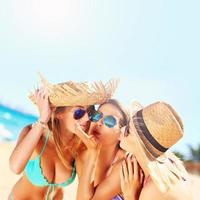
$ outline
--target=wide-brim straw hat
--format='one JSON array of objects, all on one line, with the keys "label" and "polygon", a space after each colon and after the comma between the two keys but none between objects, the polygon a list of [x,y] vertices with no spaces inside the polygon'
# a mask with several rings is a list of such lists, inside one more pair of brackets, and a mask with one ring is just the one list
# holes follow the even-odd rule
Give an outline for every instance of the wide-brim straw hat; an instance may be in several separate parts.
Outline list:
[{"label": "wide-brim straw hat", "polygon": [[157,102],[155,103],[143,108],[139,103],[133,103],[132,110],[132,115],[130,116],[129,129],[129,133],[134,137],[132,141],[133,143],[133,152],[140,162],[142,162],[145,168],[149,173],[153,181],[160,190],[161,192],[165,192],[173,187],[177,182],[186,180],[188,178],[187,173],[181,161],[172,153],[167,150],[180,140],[183,136],[183,125],[182,121],[180,117],[174,109],[168,104],[164,102]]},{"label": "wide-brim straw hat", "polygon": [[[113,95],[117,87],[119,80],[115,80],[113,79],[104,84],[104,83],[100,81],[91,83],[85,82],[80,83],[72,81],[64,82],[56,84],[53,84],[49,82],[40,74],[39,74],[43,87],[48,91],[49,95],[49,99],[51,106],[57,107],[66,106],[85,106],[90,105],[101,104],[105,102],[110,99]],[[37,103],[33,92],[29,96],[29,97],[33,103]]]}]

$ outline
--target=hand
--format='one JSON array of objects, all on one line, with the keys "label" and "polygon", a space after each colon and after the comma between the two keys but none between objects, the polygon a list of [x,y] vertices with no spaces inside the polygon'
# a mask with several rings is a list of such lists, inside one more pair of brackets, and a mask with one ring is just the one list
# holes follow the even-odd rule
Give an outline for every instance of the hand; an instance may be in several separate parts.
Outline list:
[{"label": "hand", "polygon": [[47,90],[43,87],[40,87],[42,88],[36,90],[35,93],[36,104],[37,104],[39,112],[40,117],[40,121],[41,121],[45,123],[47,123],[49,121],[52,111],[50,107],[49,100],[49,95]]},{"label": "hand", "polygon": [[121,189],[123,193],[125,200],[138,200],[142,188],[144,177],[144,176],[143,172],[135,158],[130,154],[127,157],[127,159],[123,161],[122,166],[120,171]]},{"label": "hand", "polygon": [[75,131],[74,135],[75,133],[82,141],[86,146],[89,151],[94,151],[98,152],[100,150],[101,146],[101,144],[97,142],[97,141],[93,135],[89,135],[83,131],[79,124],[77,122],[75,125]]}]

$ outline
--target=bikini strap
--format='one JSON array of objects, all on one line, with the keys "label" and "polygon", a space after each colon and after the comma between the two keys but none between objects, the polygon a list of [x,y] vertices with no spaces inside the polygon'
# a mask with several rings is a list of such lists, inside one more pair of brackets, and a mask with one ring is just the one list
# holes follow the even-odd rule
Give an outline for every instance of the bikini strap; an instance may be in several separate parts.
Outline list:
[{"label": "bikini strap", "polygon": [[46,135],[45,141],[42,149],[39,155],[39,157],[41,157],[44,151],[49,137],[50,133],[50,131],[48,131]]}]

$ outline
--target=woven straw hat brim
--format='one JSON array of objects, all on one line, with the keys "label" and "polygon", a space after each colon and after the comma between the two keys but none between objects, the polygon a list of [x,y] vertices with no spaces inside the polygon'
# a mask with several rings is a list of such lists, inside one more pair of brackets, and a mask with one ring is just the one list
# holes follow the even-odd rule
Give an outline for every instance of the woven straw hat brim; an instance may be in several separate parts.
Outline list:
[{"label": "woven straw hat brim", "polygon": [[153,136],[154,139],[161,145],[166,148],[169,148],[175,144],[183,135],[183,131],[179,123],[175,117],[174,112],[175,114],[175,110],[172,112],[169,108],[166,103],[162,102],[157,102],[155,103],[150,105],[144,108],[142,112],[144,122],[149,131]]},{"label": "woven straw hat brim", "polygon": [[[110,99],[113,95],[116,89],[119,82],[119,80],[111,80],[104,84],[100,81],[99,82],[89,83],[85,82],[83,83],[79,83],[71,81],[66,82],[57,84],[52,84],[50,83],[45,79],[41,76],[41,81],[44,86],[47,90],[49,94],[49,100],[52,106],[58,107],[63,106],[84,106],[97,104],[101,104],[105,102]],[[29,96],[29,97],[33,103],[37,103],[35,97],[32,92]]]},{"label": "woven straw hat brim", "polygon": [[[173,187],[174,183],[175,184],[183,178],[187,179],[187,173],[181,161],[175,156],[171,153],[167,152],[163,153],[159,152],[159,156],[155,157],[156,156],[152,154],[152,152],[156,152],[155,149],[150,149],[146,147],[149,146],[143,141],[148,141],[146,140],[142,140],[141,137],[135,127],[132,117],[131,117],[129,126],[129,130],[132,135],[132,145],[133,143],[132,149],[133,149],[132,153],[134,153],[137,159],[142,163],[143,163],[143,167],[145,171],[149,172],[150,175],[152,179],[155,184],[159,189],[161,192],[165,192]],[[170,160],[173,160],[174,163],[171,163]],[[152,145],[148,145],[150,146],[152,147]]]}]

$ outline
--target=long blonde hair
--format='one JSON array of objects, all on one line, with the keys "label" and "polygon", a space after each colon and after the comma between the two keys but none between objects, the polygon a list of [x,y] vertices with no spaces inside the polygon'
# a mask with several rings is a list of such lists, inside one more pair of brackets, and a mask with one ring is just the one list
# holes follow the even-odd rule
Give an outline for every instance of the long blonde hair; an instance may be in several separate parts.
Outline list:
[{"label": "long blonde hair", "polygon": [[76,135],[74,137],[71,145],[64,147],[64,145],[61,139],[60,134],[61,133],[60,122],[58,118],[55,116],[59,113],[64,112],[67,107],[57,107],[55,111],[53,113],[48,123],[48,126],[50,130],[53,134],[53,138],[55,143],[56,149],[56,150],[61,161],[67,169],[71,169],[72,168],[71,163],[67,160],[65,155],[66,153],[66,152],[71,154],[71,155],[74,159],[77,155],[79,153],[86,148],[85,146],[81,141]]}]

